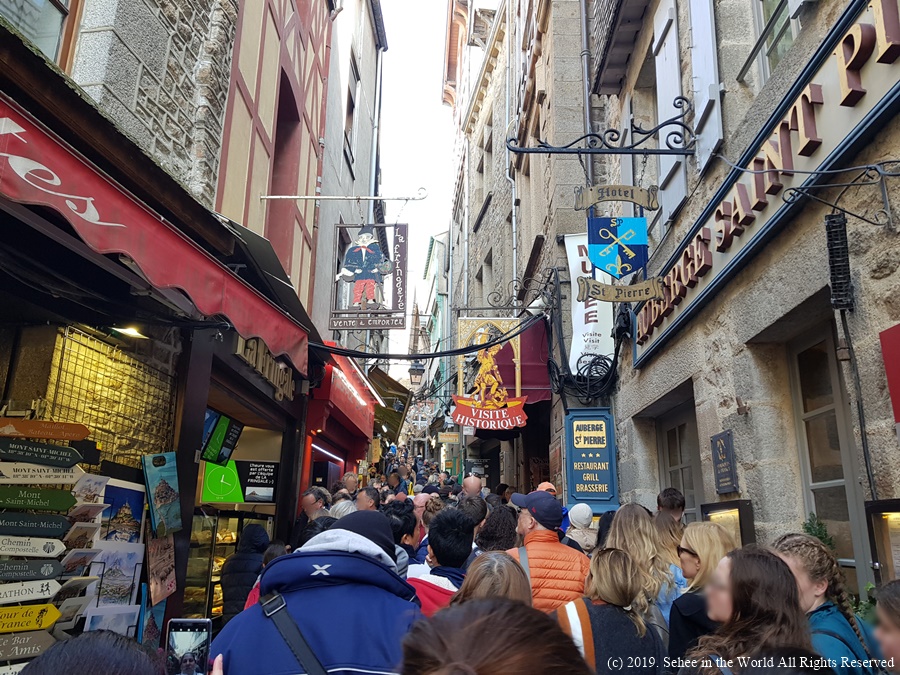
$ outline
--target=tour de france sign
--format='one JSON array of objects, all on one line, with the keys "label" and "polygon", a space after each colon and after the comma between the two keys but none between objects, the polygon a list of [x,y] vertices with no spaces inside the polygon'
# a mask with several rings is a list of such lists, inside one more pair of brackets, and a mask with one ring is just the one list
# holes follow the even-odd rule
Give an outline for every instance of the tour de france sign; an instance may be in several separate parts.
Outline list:
[{"label": "tour de france sign", "polygon": [[616,460],[615,425],[610,408],[573,409],[566,417],[566,436],[567,450],[566,455],[568,486],[567,504],[570,508],[575,503],[588,503],[596,514],[619,508]]},{"label": "tour de france sign", "polygon": [[805,70],[736,165],[755,173],[732,170],[659,273],[663,280],[663,298],[647,301],[636,310],[634,366],[640,367],[682,327],[784,226],[802,204],[784,203],[781,196],[791,189],[831,179],[814,172],[838,168],[890,119],[900,101],[900,13],[897,0],[851,1]]}]

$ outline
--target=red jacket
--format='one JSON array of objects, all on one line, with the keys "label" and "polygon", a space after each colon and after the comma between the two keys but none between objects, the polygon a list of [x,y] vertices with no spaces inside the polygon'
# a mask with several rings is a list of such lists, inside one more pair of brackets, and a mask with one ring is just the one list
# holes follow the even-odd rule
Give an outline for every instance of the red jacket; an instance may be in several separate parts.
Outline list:
[{"label": "red jacket", "polygon": [[452,585],[445,578],[428,576],[420,578],[410,578],[406,581],[415,588],[417,596],[421,603],[421,608],[424,615],[430,617],[440,609],[449,605],[450,601],[457,591],[449,589]]}]

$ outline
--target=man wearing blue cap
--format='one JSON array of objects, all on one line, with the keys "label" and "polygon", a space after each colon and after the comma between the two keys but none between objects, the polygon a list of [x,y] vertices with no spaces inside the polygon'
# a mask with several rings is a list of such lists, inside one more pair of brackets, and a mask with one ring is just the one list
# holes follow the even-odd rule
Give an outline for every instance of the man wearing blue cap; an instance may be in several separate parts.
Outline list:
[{"label": "man wearing blue cap", "polygon": [[563,508],[552,493],[544,491],[536,491],[528,494],[514,493],[509,502],[519,509],[517,533],[524,537],[524,546],[506,552],[517,559],[525,570],[531,584],[534,607],[546,612],[550,612],[584,595],[585,582],[590,566],[590,560],[583,554],[559,542],[557,531],[563,521]]}]

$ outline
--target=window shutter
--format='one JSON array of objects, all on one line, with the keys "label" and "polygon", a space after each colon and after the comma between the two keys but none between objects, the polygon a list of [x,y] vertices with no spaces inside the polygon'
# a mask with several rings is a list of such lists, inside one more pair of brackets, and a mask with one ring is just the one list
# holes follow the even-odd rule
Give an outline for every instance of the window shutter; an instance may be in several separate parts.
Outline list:
[{"label": "window shutter", "polygon": [[692,40],[691,57],[693,73],[694,121],[696,137],[696,154],[698,170],[701,174],[705,171],[714,153],[723,141],[723,125],[721,105],[721,88],[718,67],[714,9],[712,0],[690,0],[691,22],[691,36]]},{"label": "window shutter", "polygon": [[[626,93],[622,115],[622,140],[624,145],[629,145],[632,141],[631,135],[630,131],[633,119],[631,95]],[[634,155],[622,155],[620,158],[620,182],[624,185],[636,185],[633,167],[633,161]],[[627,217],[634,217],[635,205],[624,201],[623,215]]]},{"label": "window shutter", "polygon": [[[657,118],[659,123],[676,115],[679,111],[673,105],[674,100],[682,94],[676,7],[674,0],[663,0],[657,10],[654,20],[654,35],[653,52],[655,60],[657,92]],[[685,200],[687,192],[687,178],[685,157],[680,156],[669,156],[659,155],[659,198],[663,223],[669,222]],[[665,147],[666,130],[662,129],[660,136],[660,146]]]}]

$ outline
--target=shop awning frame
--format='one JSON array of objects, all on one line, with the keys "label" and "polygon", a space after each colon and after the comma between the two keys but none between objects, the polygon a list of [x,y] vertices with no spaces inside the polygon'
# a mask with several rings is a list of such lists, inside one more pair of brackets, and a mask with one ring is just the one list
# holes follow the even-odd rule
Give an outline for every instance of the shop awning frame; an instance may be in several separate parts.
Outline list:
[{"label": "shop awning frame", "polygon": [[153,286],[160,289],[178,288],[184,292],[202,314],[208,317],[224,316],[244,338],[260,337],[274,356],[285,356],[302,375],[306,375],[308,363],[308,331],[258,291],[249,285],[164,218],[127,191],[5,95],[0,93],[0,193],[16,203],[49,207],[61,214],[86,244],[99,254],[121,254],[129,257]]}]

